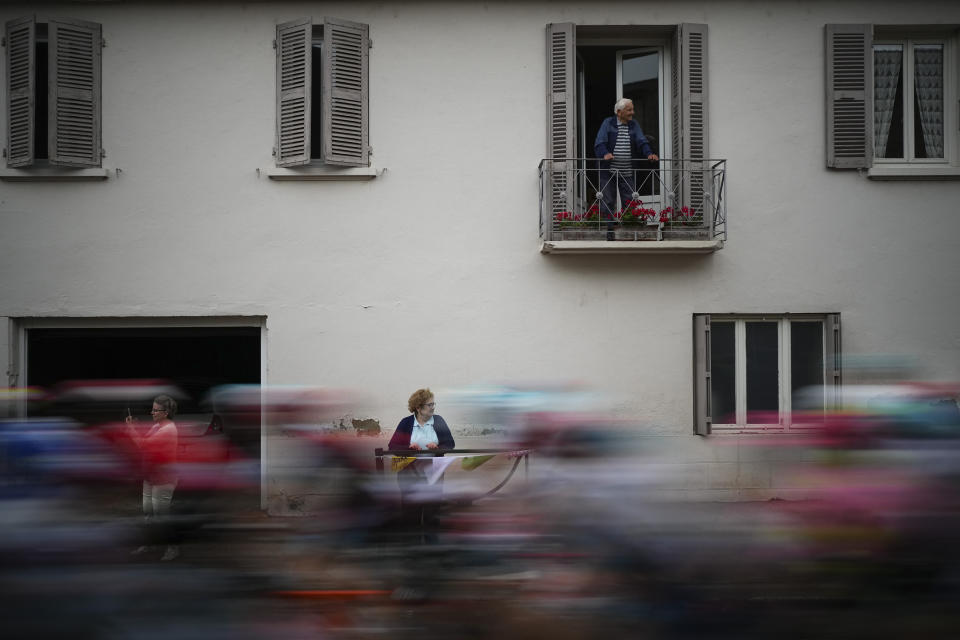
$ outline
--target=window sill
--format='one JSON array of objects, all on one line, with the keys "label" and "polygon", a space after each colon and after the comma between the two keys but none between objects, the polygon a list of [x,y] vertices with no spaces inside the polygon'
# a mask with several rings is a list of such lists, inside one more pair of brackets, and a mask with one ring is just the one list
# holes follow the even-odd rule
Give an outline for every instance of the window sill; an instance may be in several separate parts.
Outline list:
[{"label": "window sill", "polygon": [[6,168],[0,169],[0,180],[8,182],[46,182],[69,181],[99,181],[106,180],[110,174],[110,170],[105,168],[78,168],[74,169],[63,167],[26,167],[24,168]]},{"label": "window sill", "polygon": [[541,242],[540,252],[546,254],[707,254],[715,252],[723,247],[723,241],[719,239],[712,240],[672,240],[650,241],[617,241],[571,240],[551,241]]},{"label": "window sill", "polygon": [[960,180],[960,167],[937,165],[915,165],[911,166],[897,165],[876,165],[867,170],[867,177],[872,180]]},{"label": "window sill", "polygon": [[285,168],[274,167],[258,169],[258,174],[266,176],[272,180],[283,181],[366,181],[371,180],[382,174],[384,169],[378,170],[374,167],[341,167],[319,166]]}]

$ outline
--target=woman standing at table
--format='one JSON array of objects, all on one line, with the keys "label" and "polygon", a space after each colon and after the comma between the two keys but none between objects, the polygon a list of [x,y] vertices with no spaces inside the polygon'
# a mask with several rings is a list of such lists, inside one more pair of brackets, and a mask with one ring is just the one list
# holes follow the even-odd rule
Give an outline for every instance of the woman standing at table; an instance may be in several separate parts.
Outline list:
[{"label": "woman standing at table", "polygon": [[[414,392],[408,400],[408,409],[413,414],[401,420],[387,447],[394,451],[407,449],[415,451],[426,450],[453,449],[456,445],[444,418],[435,414],[436,402],[430,388],[423,388]],[[435,542],[437,526],[435,502],[439,500],[439,494],[431,496],[429,491],[423,491],[426,487],[426,477],[417,460],[397,471],[397,477],[401,495],[401,510],[405,519],[422,535],[424,542]],[[420,500],[413,499],[418,492]]]}]

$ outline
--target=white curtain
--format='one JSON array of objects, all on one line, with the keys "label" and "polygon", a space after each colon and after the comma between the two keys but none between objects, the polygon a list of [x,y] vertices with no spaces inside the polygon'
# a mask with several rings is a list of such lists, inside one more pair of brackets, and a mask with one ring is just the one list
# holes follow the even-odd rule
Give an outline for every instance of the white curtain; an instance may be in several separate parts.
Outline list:
[{"label": "white curtain", "polygon": [[940,45],[920,46],[915,48],[915,83],[916,101],[927,158],[942,158],[944,153],[944,113],[943,92],[944,88],[943,77],[943,51]]},{"label": "white curtain", "polygon": [[886,157],[886,148],[889,135],[894,108],[896,95],[902,68],[902,49],[898,46],[894,48],[877,48],[874,53],[874,127],[875,157]]}]

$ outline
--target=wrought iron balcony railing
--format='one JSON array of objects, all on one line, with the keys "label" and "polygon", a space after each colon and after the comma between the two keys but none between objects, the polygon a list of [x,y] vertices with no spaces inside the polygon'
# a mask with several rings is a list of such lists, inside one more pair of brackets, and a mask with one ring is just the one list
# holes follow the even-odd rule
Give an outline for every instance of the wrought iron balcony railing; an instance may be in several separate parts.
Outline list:
[{"label": "wrought iron balcony railing", "polygon": [[540,204],[540,235],[542,242],[554,242],[567,240],[628,241],[724,241],[726,237],[725,159],[686,160],[682,159],[661,159],[657,162],[638,161],[628,170],[601,168],[602,161],[594,158],[554,158],[542,160],[539,166]]}]

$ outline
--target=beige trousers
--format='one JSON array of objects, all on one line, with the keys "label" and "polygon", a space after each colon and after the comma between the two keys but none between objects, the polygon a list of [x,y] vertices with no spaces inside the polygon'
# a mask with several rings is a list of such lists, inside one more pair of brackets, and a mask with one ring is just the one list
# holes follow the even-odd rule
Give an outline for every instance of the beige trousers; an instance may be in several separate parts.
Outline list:
[{"label": "beige trousers", "polygon": [[168,484],[153,484],[145,480],[143,481],[142,506],[144,515],[148,517],[153,516],[169,516],[173,493],[176,487],[176,482]]}]

